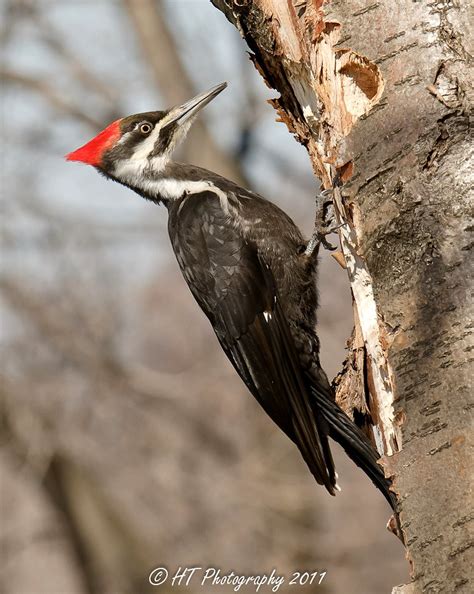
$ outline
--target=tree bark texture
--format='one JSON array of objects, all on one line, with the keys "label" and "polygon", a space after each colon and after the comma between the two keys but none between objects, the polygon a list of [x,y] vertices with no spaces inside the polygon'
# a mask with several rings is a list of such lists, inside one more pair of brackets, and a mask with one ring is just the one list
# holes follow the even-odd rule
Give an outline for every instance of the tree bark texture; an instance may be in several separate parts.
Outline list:
[{"label": "tree bark texture", "polygon": [[[413,580],[410,585],[397,587],[396,592],[472,592],[472,477],[470,461],[472,446],[469,358],[472,321],[468,291],[470,243],[469,207],[473,184],[473,149],[469,126],[473,100],[472,40],[472,15],[467,1],[418,2],[381,0],[377,2],[306,0],[211,0],[241,32],[251,50],[254,63],[269,86],[281,93],[272,103],[292,133],[307,147],[316,174],[327,188],[337,172],[345,183],[334,195],[342,251],[353,295],[356,327],[348,360],[338,379],[338,399],[351,416],[357,411],[371,420],[374,440],[381,453],[386,475],[393,477]],[[351,392],[357,390],[358,403]]]}]

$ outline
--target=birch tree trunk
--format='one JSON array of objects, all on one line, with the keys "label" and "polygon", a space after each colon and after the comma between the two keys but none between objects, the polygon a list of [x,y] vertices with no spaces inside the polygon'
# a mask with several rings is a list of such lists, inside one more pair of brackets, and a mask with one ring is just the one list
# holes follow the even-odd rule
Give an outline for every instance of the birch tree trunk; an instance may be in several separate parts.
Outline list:
[{"label": "birch tree trunk", "polygon": [[473,184],[473,148],[468,134],[473,95],[472,34],[468,0],[427,2],[381,0],[377,2],[304,0],[211,0],[239,30],[252,51],[252,59],[269,86],[281,93],[272,103],[289,129],[307,148],[316,174],[327,189],[337,172],[346,184],[333,195],[339,221],[341,248],[353,294],[356,329],[348,362],[338,379],[338,399],[351,416],[357,408],[370,423],[387,476],[393,477],[414,582],[393,592],[471,592],[472,534],[468,521],[473,519],[470,462],[472,448],[469,360],[471,319],[468,295],[469,261],[469,205]]}]

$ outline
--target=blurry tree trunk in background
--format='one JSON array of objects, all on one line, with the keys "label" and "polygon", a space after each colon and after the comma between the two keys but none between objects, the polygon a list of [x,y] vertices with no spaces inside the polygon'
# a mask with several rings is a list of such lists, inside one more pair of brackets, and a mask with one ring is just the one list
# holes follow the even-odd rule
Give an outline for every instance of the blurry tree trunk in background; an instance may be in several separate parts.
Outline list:
[{"label": "blurry tree trunk in background", "polygon": [[[182,62],[175,39],[165,18],[164,9],[164,3],[160,0],[123,0],[126,9],[130,17],[147,65],[151,70],[160,92],[163,96],[163,104],[170,107],[181,103],[203,90],[196,90]],[[194,124],[183,150],[186,152],[185,160],[209,168],[217,170],[221,174],[239,183],[245,183],[245,177],[238,161],[219,148],[202,119],[198,119]]]},{"label": "blurry tree trunk in background", "polygon": [[[211,0],[239,30],[253,52],[252,59],[267,83],[282,95],[272,103],[293,134],[307,147],[315,171],[326,188],[338,172],[346,184],[335,192],[336,215],[345,224],[340,231],[341,246],[353,294],[357,326],[350,361],[338,381],[338,397],[350,415],[355,407],[373,417],[373,434],[400,501],[401,519],[413,572],[413,584],[395,589],[399,592],[473,592],[469,584],[469,516],[470,497],[468,364],[469,306],[466,287],[469,269],[468,196],[473,184],[472,151],[468,136],[468,115],[472,107],[472,29],[468,24],[468,2],[436,3],[381,0],[372,4],[358,1],[316,2],[312,0]],[[360,386],[359,404],[346,394],[354,386]]]}]

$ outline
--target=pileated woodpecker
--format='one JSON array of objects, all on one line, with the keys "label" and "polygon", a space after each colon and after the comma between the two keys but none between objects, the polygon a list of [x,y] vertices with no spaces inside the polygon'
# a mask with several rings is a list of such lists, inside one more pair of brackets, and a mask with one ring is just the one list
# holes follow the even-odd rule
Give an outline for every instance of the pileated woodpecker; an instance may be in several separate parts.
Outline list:
[{"label": "pileated woodpecker", "polygon": [[227,86],[223,83],[170,110],[141,113],[115,121],[84,146],[67,155],[67,160],[91,164],[103,175],[128,187],[147,199],[166,206],[169,216],[169,233],[175,254],[184,277],[196,300],[210,321],[220,344],[247,387],[269,416],[298,447],[315,479],[333,495],[338,488],[328,436],[339,442],[353,461],[365,471],[395,510],[395,498],[377,460],[379,456],[367,438],[337,405],[329,381],[319,362],[319,341],[315,330],[317,301],[316,278],[316,258],[294,223],[282,210],[262,197],[214,173],[198,167],[173,161],[172,154],[178,143],[183,140],[197,113]]}]

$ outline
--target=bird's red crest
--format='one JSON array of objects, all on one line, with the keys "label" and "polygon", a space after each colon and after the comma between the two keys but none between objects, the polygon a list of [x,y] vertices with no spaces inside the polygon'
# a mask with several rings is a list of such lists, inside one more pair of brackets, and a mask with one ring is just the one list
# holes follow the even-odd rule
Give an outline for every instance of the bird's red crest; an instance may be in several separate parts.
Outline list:
[{"label": "bird's red crest", "polygon": [[79,161],[94,166],[100,165],[103,154],[108,149],[119,139],[121,134],[120,127],[120,120],[116,120],[87,143],[76,150],[66,155],[66,160],[71,161]]}]

